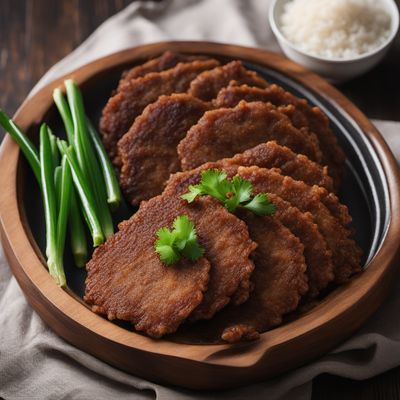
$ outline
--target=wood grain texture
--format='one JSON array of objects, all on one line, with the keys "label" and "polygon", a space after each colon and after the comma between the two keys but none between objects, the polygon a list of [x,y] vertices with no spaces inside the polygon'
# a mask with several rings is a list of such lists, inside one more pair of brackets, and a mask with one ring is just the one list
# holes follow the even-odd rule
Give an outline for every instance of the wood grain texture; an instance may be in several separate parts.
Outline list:
[{"label": "wood grain texture", "polygon": [[[131,1],[127,0],[61,0],[57,1],[45,0],[2,0],[0,16],[0,106],[12,114],[23,100],[30,89],[47,69],[80,43],[102,22],[108,17],[121,9]],[[367,74],[339,87],[364,113],[373,118],[400,120],[400,81],[397,76],[400,69],[400,39],[398,34],[394,45],[383,63]],[[358,382],[332,377],[316,378],[314,385],[314,399],[331,399],[335,398],[350,399],[356,398],[371,399],[391,399],[400,398],[400,367],[378,377],[364,382]],[[4,134],[1,130],[0,137]]]}]

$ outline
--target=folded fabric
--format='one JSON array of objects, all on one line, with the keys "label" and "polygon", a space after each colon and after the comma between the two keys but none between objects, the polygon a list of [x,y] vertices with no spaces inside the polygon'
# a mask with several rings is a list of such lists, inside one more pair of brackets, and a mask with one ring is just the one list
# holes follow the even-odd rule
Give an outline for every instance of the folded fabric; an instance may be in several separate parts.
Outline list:
[{"label": "folded fabric", "polygon": [[[52,332],[31,309],[11,273],[1,250],[0,262],[0,396],[6,399],[88,399],[107,400],[115,398],[122,399],[145,399],[149,398],[181,400],[186,399],[311,399],[312,379],[323,372],[355,379],[366,379],[383,372],[400,364],[400,320],[394,317],[400,308],[400,282],[377,313],[351,338],[329,354],[310,364],[266,382],[224,392],[198,392],[158,385],[122,372],[83,352],[66,343]],[[161,2],[134,2],[123,11],[109,19],[79,47],[47,72],[31,93],[36,91],[54,79],[99,57],[130,47],[145,43],[169,40],[205,40],[232,43],[263,48],[275,51],[279,50],[268,25],[268,13],[269,1],[249,0],[165,0]],[[375,121],[396,155],[400,157],[399,122]]]}]

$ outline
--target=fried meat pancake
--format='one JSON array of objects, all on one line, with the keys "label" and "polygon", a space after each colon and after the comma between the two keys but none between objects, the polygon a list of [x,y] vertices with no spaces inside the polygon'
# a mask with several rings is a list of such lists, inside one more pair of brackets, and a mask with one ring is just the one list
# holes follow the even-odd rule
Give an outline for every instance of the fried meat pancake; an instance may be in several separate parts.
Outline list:
[{"label": "fried meat pancake", "polygon": [[[243,280],[248,280],[254,266],[249,256],[256,246],[249,238],[246,225],[216,202],[209,198],[203,198],[190,205],[175,196],[158,196],[142,204],[137,213],[119,225],[120,230],[103,245],[96,249],[91,260],[87,265],[88,275],[86,281],[85,301],[92,305],[93,311],[107,315],[109,319],[120,319],[132,322],[136,329],[156,338],[175,331],[178,327],[190,314],[209,315],[225,305],[229,301],[229,297]],[[205,257],[193,263],[183,260],[172,266],[163,265],[154,249],[157,229],[166,226],[171,226],[175,218],[180,215],[187,215],[195,225],[199,241],[205,250]],[[219,285],[215,287],[217,278]]]},{"label": "fried meat pancake", "polygon": [[263,168],[279,168],[282,175],[287,175],[298,181],[304,181],[308,186],[316,185],[322,187],[314,190],[320,190],[321,200],[334,216],[338,218],[342,225],[347,226],[352,220],[347,207],[341,203],[336,195],[332,192],[333,186],[332,180],[327,174],[326,168],[310,160],[304,155],[293,153],[289,148],[279,145],[274,141],[263,143],[242,153],[237,154],[231,158],[218,160],[216,168],[221,165],[257,166]]},{"label": "fried meat pancake", "polygon": [[282,174],[290,176],[294,179],[303,181],[309,185],[317,185],[326,188],[329,193],[333,188],[333,182],[331,178],[327,173],[327,169],[303,155],[295,153],[287,147],[277,144],[276,141],[270,141],[258,145],[241,153],[235,155],[231,158],[222,159],[216,162],[221,165],[225,165],[258,166],[264,168],[279,168],[282,172]]},{"label": "fried meat pancake", "polygon": [[283,315],[293,311],[297,308],[302,295],[307,291],[307,279],[305,273],[306,267],[303,254],[303,246],[300,242],[278,219],[271,217],[261,217],[249,212],[242,210],[238,215],[248,224],[250,235],[259,244],[252,256],[255,264],[255,268],[251,278],[254,286],[248,300],[240,306],[229,305],[214,316],[212,320],[185,327],[184,337],[189,337],[193,339],[217,341],[222,339],[231,343],[248,340],[258,339],[260,333],[281,323]]},{"label": "fried meat pancake", "polygon": [[[233,107],[243,100],[250,102],[258,101],[269,102],[279,107],[280,111],[289,117],[294,126],[299,129],[305,127],[315,134],[318,138],[323,156],[322,162],[329,167],[329,173],[335,180],[338,185],[343,174],[345,156],[337,141],[337,138],[329,126],[329,121],[325,114],[317,107],[313,107],[304,99],[299,99],[291,93],[286,91],[282,87],[272,84],[265,88],[253,87],[246,85],[240,85],[236,82],[232,82],[229,86],[221,89],[215,101],[215,107]],[[294,107],[285,107],[292,104]]]},{"label": "fried meat pancake", "polygon": [[232,307],[216,316],[216,324],[223,324],[225,328],[222,333],[221,338],[230,343],[248,339],[255,339],[248,334],[253,331],[262,332],[282,323],[282,316],[296,309],[302,296],[306,293],[308,287],[305,273],[306,265],[303,254],[303,246],[297,237],[281,224],[276,218],[268,217],[259,217],[252,213],[240,211],[237,215],[247,223],[251,237],[258,245],[253,257],[255,268],[252,279],[254,287],[247,302],[240,306]]},{"label": "fried meat pancake", "polygon": [[316,186],[309,186],[304,183],[282,175],[277,170],[255,167],[242,167],[225,163],[225,166],[215,162],[205,164],[197,169],[172,175],[167,183],[164,193],[185,193],[188,186],[199,182],[201,171],[209,169],[223,169],[229,177],[233,177],[236,173],[253,184],[254,192],[258,193],[263,192],[275,194],[303,212],[309,212],[332,253],[332,258],[336,283],[344,283],[354,274],[360,271],[361,250],[351,238],[351,231],[345,227],[341,223],[323,203],[326,190]]},{"label": "fried meat pancake", "polygon": [[214,161],[224,158],[231,157],[248,149],[271,140],[275,140],[281,145],[286,146],[296,153],[304,154],[316,162],[320,162],[321,156],[317,139],[293,127],[289,119],[268,103],[256,102],[251,103],[241,102],[234,108],[223,108],[206,112],[196,125],[192,126],[185,138],[178,144],[178,152],[183,170],[189,170],[210,161]]},{"label": "fried meat pancake", "polygon": [[291,177],[296,180],[303,181],[309,185],[317,185],[322,187],[314,189],[320,191],[321,200],[336,218],[337,217],[343,226],[347,226],[352,220],[347,207],[340,202],[337,196],[326,188],[332,189],[332,181],[326,172],[326,169],[318,164],[309,160],[306,156],[292,152],[288,147],[278,145],[274,140],[249,149],[230,158],[226,158],[215,161],[215,164],[208,163],[210,168],[218,168],[224,165],[258,166],[264,168],[279,168],[282,175],[286,175]]},{"label": "fried meat pancake", "polygon": [[[319,293],[323,289],[334,279],[334,266],[332,257],[332,253],[323,235],[322,235],[314,221],[313,216],[308,212],[303,212],[289,202],[284,200],[277,195],[269,192],[270,199],[276,205],[276,211],[274,216],[296,236],[299,238],[304,247],[304,255],[306,260],[309,289],[307,293],[307,299],[315,298]],[[174,193],[178,194],[185,193],[189,185],[197,184],[200,180],[201,171],[212,168],[223,169],[230,179],[237,174],[239,166],[226,163],[222,165],[217,162],[206,164],[194,170],[179,173],[172,175],[166,186],[165,193]]]},{"label": "fried meat pancake", "polygon": [[[257,246],[251,239],[246,224],[228,211],[221,205],[214,200],[208,199],[216,207],[215,202],[219,206],[218,213],[210,211],[207,218],[203,216],[196,224],[196,229],[198,233],[200,243],[205,249],[205,254],[211,265],[210,278],[202,303],[197,307],[189,317],[191,321],[211,318],[231,301],[235,304],[240,304],[248,299],[251,288],[250,277],[254,269],[254,264],[249,257]],[[236,295],[239,291],[240,296]]]},{"label": "fried meat pancake", "polygon": [[119,83],[118,88],[122,86],[126,82],[132,79],[144,76],[148,73],[153,72],[160,72],[174,67],[179,63],[194,61],[205,58],[201,56],[191,56],[173,52],[169,51],[165,51],[161,56],[151,59],[148,61],[123,72],[121,79]]},{"label": "fried meat pancake", "polygon": [[[146,204],[130,219],[119,224],[119,231],[104,244],[95,250],[92,258],[86,266],[88,273],[86,281],[85,301],[91,304],[94,312],[107,315],[109,320],[118,319],[130,321],[136,329],[156,338],[175,331],[202,301],[209,281],[210,262],[204,257],[195,262],[183,260],[172,266],[163,265],[154,249],[155,231],[164,226],[170,226],[177,215],[188,212],[187,206],[179,205],[165,197],[161,202],[158,198]],[[197,222],[204,214],[212,212],[207,203],[198,204],[197,209],[190,210],[190,217]],[[163,213],[165,207],[167,207],[167,212]]]},{"label": "fried meat pancake", "polygon": [[332,253],[314,221],[312,215],[308,212],[303,212],[275,194],[269,193],[270,201],[276,206],[275,218],[279,219],[300,241],[304,247],[304,255],[307,268],[308,285],[309,287],[307,294],[308,299],[317,297],[321,290],[325,289],[330,282],[334,280],[334,269],[332,257]]},{"label": "fried meat pancake", "polygon": [[132,205],[138,205],[142,200],[146,200],[162,192],[164,185],[170,174],[180,170],[180,162],[176,148],[180,141],[186,134],[190,127],[196,123],[209,108],[208,104],[187,94],[174,94],[170,96],[160,96],[157,101],[147,106],[141,115],[137,117],[131,128],[118,142],[118,154],[121,165],[120,176],[120,184],[127,198]]},{"label": "fried meat pancake", "polygon": [[182,93],[188,90],[190,82],[201,72],[219,65],[218,61],[210,59],[208,60],[199,60],[188,63],[181,63],[170,69],[160,72],[154,72],[146,74],[145,76],[130,80],[121,85],[118,92],[109,99],[103,111],[100,123],[100,129],[104,145],[111,159],[114,159],[117,149],[117,142],[129,129],[137,116],[141,114],[145,107],[149,104],[157,100],[160,95],[168,95],[174,93]]},{"label": "fried meat pancake", "polygon": [[203,72],[191,82],[190,87],[189,94],[199,98],[205,101],[210,101],[216,97],[220,89],[228,85],[233,80],[241,84],[245,84],[262,88],[269,86],[267,82],[253,71],[250,71],[243,67],[242,63],[239,61],[233,61],[220,67],[217,67],[211,70]]},{"label": "fried meat pancake", "polygon": [[322,202],[344,227],[348,226],[352,219],[346,206],[341,204],[337,196],[323,187],[318,185],[322,183],[331,188],[332,180],[324,173],[326,170],[318,164],[311,161],[304,155],[297,155],[284,146],[277,145],[275,142],[271,141],[259,145],[242,153],[237,154],[231,158],[225,158],[212,162],[208,162],[199,167],[202,171],[205,168],[219,168],[234,165],[239,166],[257,166],[263,168],[278,168],[281,174],[289,176],[298,181],[303,181],[309,185],[318,186],[313,189],[318,191]]},{"label": "fried meat pancake", "polygon": [[343,226],[340,222],[327,208],[322,201],[320,188],[307,186],[304,182],[296,181],[289,177],[283,176],[275,171],[256,167],[238,167],[238,175],[251,182],[255,193],[265,192],[270,193],[274,193],[304,212],[310,212],[314,220],[332,252],[334,267],[335,282],[340,283],[344,283],[354,274],[361,270],[361,251],[353,239],[351,239],[351,232]]}]

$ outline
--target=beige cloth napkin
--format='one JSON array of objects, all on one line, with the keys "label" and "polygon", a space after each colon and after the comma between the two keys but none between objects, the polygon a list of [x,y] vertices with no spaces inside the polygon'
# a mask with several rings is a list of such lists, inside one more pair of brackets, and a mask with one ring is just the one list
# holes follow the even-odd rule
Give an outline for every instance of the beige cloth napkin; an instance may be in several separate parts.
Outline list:
[{"label": "beige cloth napkin", "polygon": [[[7,399],[94,399],[98,400],[121,399],[145,399],[149,398],[182,400],[187,399],[311,399],[312,378],[322,373],[329,373],[355,379],[366,379],[400,365],[400,320],[397,316],[400,309],[400,282],[389,298],[376,314],[360,331],[332,352],[313,363],[269,381],[226,392],[197,392],[158,385],[124,373],[69,345],[53,333],[30,308],[15,280],[11,275],[4,256],[0,250],[0,397]],[[280,51],[269,28],[267,16],[269,0],[168,0],[161,3],[136,2],[108,20],[77,49],[54,67],[43,77],[33,91],[61,75],[101,56],[139,44],[165,40],[206,40],[260,47]],[[400,156],[399,123],[376,121],[378,127],[385,136],[397,156]]]}]

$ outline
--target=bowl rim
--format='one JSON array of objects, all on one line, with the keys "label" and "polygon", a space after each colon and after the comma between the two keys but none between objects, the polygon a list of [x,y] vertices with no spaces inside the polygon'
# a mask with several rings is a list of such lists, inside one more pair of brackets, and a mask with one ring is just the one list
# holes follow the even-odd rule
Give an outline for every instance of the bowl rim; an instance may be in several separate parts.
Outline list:
[{"label": "bowl rim", "polygon": [[[396,161],[382,136],[368,119],[345,97],[323,79],[279,55],[259,49],[209,42],[160,42],[124,50],[96,60],[57,79],[23,102],[14,117],[16,122],[23,130],[40,121],[52,103],[52,91],[61,84],[66,77],[73,77],[79,85],[103,71],[158,55],[166,50],[208,54],[223,57],[239,58],[280,71],[304,85],[337,107],[343,107],[353,122],[362,126],[362,130],[374,148],[381,164],[389,190],[390,216],[385,237],[364,273],[336,290],[310,312],[291,322],[262,334],[257,344],[242,344],[235,346],[228,344],[189,344],[175,343],[164,339],[154,340],[122,328],[94,313],[73,293],[58,287],[48,273],[31,237],[18,192],[18,165],[21,154],[18,147],[8,135],[4,140],[0,152],[0,226],[3,245],[14,275],[32,306],[54,331],[77,347],[115,365],[115,355],[104,356],[95,345],[100,343],[115,351],[123,351],[138,357],[151,357],[155,353],[167,363],[179,362],[187,368],[204,368],[204,363],[212,367],[215,374],[207,376],[211,383],[182,381],[171,372],[162,371],[169,377],[165,382],[195,388],[210,387],[223,367],[233,373],[240,373],[233,382],[226,382],[225,387],[237,385],[251,374],[273,375],[286,370],[276,352],[283,347],[290,348],[301,342],[304,347],[308,345],[306,358],[310,359],[327,351],[359,327],[378,307],[387,293],[397,271],[396,263],[400,258],[400,247],[397,239],[400,235],[400,208],[396,207],[400,200],[400,176]],[[347,323],[343,332],[335,332],[334,325],[345,319]],[[321,334],[328,335],[329,339],[313,345]],[[297,360],[300,356],[291,351],[290,360]],[[132,371],[128,365],[118,364],[119,368]],[[265,364],[272,359],[276,360],[274,365]],[[79,338],[73,331],[79,328]],[[199,375],[192,379],[206,379]],[[142,370],[135,371],[139,376]],[[162,382],[164,378],[156,378]]]},{"label": "bowl rim", "polygon": [[394,12],[389,14],[391,21],[391,32],[387,40],[377,47],[365,53],[349,58],[344,58],[332,57],[332,58],[320,56],[306,52],[291,42],[282,32],[279,24],[276,20],[275,9],[278,3],[285,1],[293,1],[291,0],[273,0],[270,6],[268,14],[268,18],[271,29],[279,42],[283,42],[288,47],[302,55],[314,61],[335,64],[335,65],[356,63],[370,58],[383,51],[391,45],[395,38],[399,29],[400,19],[399,10],[394,0],[384,0]]}]

